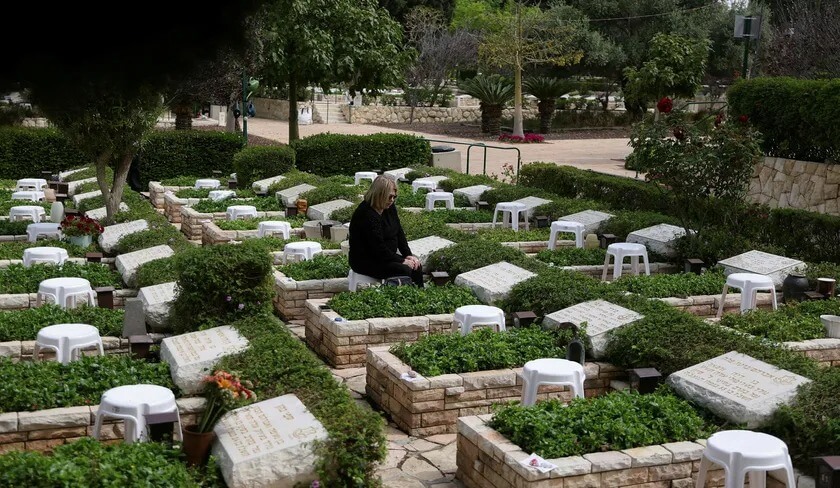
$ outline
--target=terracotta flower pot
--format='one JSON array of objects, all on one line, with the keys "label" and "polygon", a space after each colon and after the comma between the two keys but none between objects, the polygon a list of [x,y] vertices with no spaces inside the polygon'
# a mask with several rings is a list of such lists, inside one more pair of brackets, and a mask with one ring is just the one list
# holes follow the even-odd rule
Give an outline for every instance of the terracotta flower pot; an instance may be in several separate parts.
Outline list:
[{"label": "terracotta flower pot", "polygon": [[206,464],[209,457],[211,447],[215,438],[215,433],[212,431],[203,433],[198,431],[198,426],[193,424],[183,428],[183,442],[182,449],[186,457],[187,464],[191,466],[200,466]]}]

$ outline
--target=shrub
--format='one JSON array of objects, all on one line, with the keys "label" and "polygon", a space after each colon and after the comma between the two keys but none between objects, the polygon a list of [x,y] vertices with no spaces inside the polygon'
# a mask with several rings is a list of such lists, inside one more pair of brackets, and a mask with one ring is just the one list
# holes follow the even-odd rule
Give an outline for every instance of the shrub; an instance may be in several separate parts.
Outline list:
[{"label": "shrub", "polygon": [[186,131],[157,130],[152,133],[138,155],[141,185],[145,188],[150,181],[158,181],[183,175],[211,175],[213,170],[218,170],[225,174],[233,173],[233,156],[242,149],[244,142],[240,134],[215,131],[192,130]]},{"label": "shrub", "polygon": [[464,305],[478,304],[478,300],[468,287],[449,285],[443,286],[428,286],[422,289],[412,286],[382,286],[355,292],[342,292],[335,295],[328,301],[328,305],[346,320],[358,320],[368,318],[391,317],[408,317],[435,314],[454,313],[455,309]]},{"label": "shrub", "polygon": [[324,178],[313,174],[294,169],[283,174],[284,178],[281,180],[270,185],[268,191],[269,195],[273,195],[278,191],[284,190],[301,184],[307,184],[317,186],[324,183]]},{"label": "shrub", "polygon": [[505,242],[527,242],[540,241],[547,242],[550,236],[550,228],[531,228],[527,230],[520,228],[517,232],[510,228],[503,228],[488,228],[478,229],[477,236],[481,239],[500,243]]},{"label": "shrub", "polygon": [[619,291],[609,288],[609,284],[603,283],[596,279],[580,273],[548,268],[536,276],[523,281],[513,286],[507,298],[503,300],[497,305],[509,313],[524,310],[531,310],[540,317],[582,302],[602,298],[609,300],[611,296],[616,295]]},{"label": "shrub", "polygon": [[560,267],[569,266],[598,265],[602,265],[606,255],[606,250],[599,248],[590,249],[572,248],[558,248],[554,250],[543,250],[538,252],[535,258],[551,265]]},{"label": "shrub", "polygon": [[139,266],[136,272],[136,288],[141,288],[169,282],[177,281],[177,274],[175,270],[174,263],[178,256],[176,255],[147,262]]},{"label": "shrub", "polygon": [[714,295],[719,294],[725,281],[722,268],[715,268],[700,275],[689,273],[645,275],[634,276],[630,275],[623,275],[617,280],[613,282],[612,286],[624,291],[640,295],[647,298],[684,297],[699,295]]},{"label": "shrub", "polygon": [[[210,191],[215,191],[208,188],[193,189],[195,188],[184,188],[175,192],[175,196],[179,198],[209,198]],[[237,188],[234,195],[238,198],[254,198],[256,195],[253,189],[249,187]]]},{"label": "shrub", "polygon": [[381,133],[369,135],[346,135],[325,133],[311,136],[293,142],[292,146],[296,153],[296,164],[299,169],[324,176],[339,174],[352,174],[358,171],[369,171],[373,169],[389,170],[409,166],[427,164],[430,160],[431,148],[428,142],[423,138],[405,134],[391,134]]},{"label": "shrub", "polygon": [[307,204],[311,206],[339,199],[343,199],[353,203],[357,203],[361,201],[360,193],[363,193],[363,188],[356,186],[347,186],[337,183],[330,182],[322,185],[316,188],[300,194],[299,199],[303,199],[307,200]]},{"label": "shrub", "polygon": [[24,221],[16,221],[0,220],[0,235],[14,236],[15,235],[26,235],[26,228],[32,222]]},{"label": "shrub", "polygon": [[54,247],[59,247],[68,251],[69,257],[84,257],[88,249],[73,244],[68,241],[52,239],[40,239],[36,242],[20,241],[0,242],[0,259],[7,260],[17,260],[22,258],[25,249],[32,247],[39,247],[43,246]]},{"label": "shrub", "polygon": [[228,207],[234,205],[250,205],[256,207],[256,211],[276,211],[285,210],[280,208],[280,202],[273,196],[268,197],[259,197],[251,199],[228,199],[220,201],[203,200],[198,202],[191,207],[195,211],[203,213],[210,213],[225,212]]},{"label": "shrub", "polygon": [[484,175],[469,175],[452,171],[450,170],[446,175],[447,179],[441,181],[439,185],[444,191],[453,192],[455,189],[478,185],[483,185],[493,187],[502,186],[502,184],[488,176]]},{"label": "shrub", "polygon": [[483,210],[455,209],[444,211],[422,211],[421,215],[434,222],[449,223],[487,223],[492,222],[493,216],[493,212],[488,210]]},{"label": "shrub", "polygon": [[808,263],[805,271],[811,287],[816,287],[819,278],[831,278],[840,283],[840,264],[829,262],[822,262],[820,263]]},{"label": "shrub", "polygon": [[509,202],[531,196],[552,200],[558,197],[556,194],[538,187],[530,187],[523,184],[517,186],[509,185],[502,185],[487,191],[483,193],[481,198],[489,203],[492,209],[498,202]]},{"label": "shrub", "polygon": [[462,273],[502,261],[506,261],[512,264],[521,265],[528,259],[524,253],[518,249],[483,239],[472,239],[437,250],[431,253],[427,259],[427,266],[433,271],[445,271],[453,278]]},{"label": "shrub", "polygon": [[69,169],[81,166],[87,163],[84,156],[72,146],[63,134],[56,129],[46,128],[1,127],[0,132],[0,173],[4,178],[17,179],[29,177],[40,174],[40,171],[48,170],[52,171]]},{"label": "shrub", "polygon": [[444,238],[454,242],[458,242],[476,238],[474,236],[453,228],[447,225],[442,220],[432,219],[427,217],[428,213],[413,213],[398,208],[398,216],[408,241],[430,236],[436,236]]},{"label": "shrub", "polygon": [[597,232],[601,234],[612,234],[616,236],[619,241],[625,241],[628,235],[634,231],[660,224],[680,225],[679,221],[674,217],[657,212],[637,210],[622,210],[613,213],[614,216],[601,224]]},{"label": "shrub", "polygon": [[122,288],[122,279],[119,273],[100,263],[91,263],[77,264],[73,262],[66,262],[62,265],[40,264],[27,268],[20,264],[13,264],[5,268],[0,268],[0,294],[34,293],[38,291],[40,282],[46,279],[62,277],[77,277],[87,279],[90,283],[92,288],[106,286],[112,286],[116,288]]},{"label": "shrub", "polygon": [[93,326],[98,329],[100,336],[108,336],[117,337],[121,335],[123,325],[124,311],[120,309],[110,309],[95,307],[81,306],[76,308],[64,309],[54,304],[45,304],[40,307],[13,311],[0,311],[0,342],[17,341],[28,341],[35,340],[38,332],[41,328],[56,324],[69,323],[81,323]]},{"label": "shrub", "polygon": [[785,251],[785,255],[797,257],[805,261],[820,262],[840,262],[840,217],[826,214],[795,209],[779,209],[769,211],[769,219],[765,221],[766,234],[771,242]]},{"label": "shrub", "polygon": [[283,174],[293,169],[295,162],[295,152],[290,146],[283,145],[279,146],[247,146],[235,154],[233,158],[233,167],[237,176],[237,185],[243,188],[249,188],[253,182],[263,179]]},{"label": "shrub", "polygon": [[257,230],[260,222],[269,221],[284,221],[288,222],[292,228],[301,228],[304,222],[309,220],[304,214],[299,214],[293,217],[272,217],[252,218],[238,219],[234,221],[224,220],[214,222],[221,230]]},{"label": "shrub", "polygon": [[822,301],[815,301],[787,304],[775,311],[753,310],[745,314],[727,314],[722,317],[720,324],[742,332],[780,342],[812,340],[825,337],[825,329],[820,319],[820,315],[826,314],[835,315],[840,314],[840,300],[833,299]]},{"label": "shrub", "polygon": [[318,280],[347,277],[350,270],[349,262],[347,256],[343,255],[327,255],[319,254],[310,260],[300,261],[281,266],[277,268],[287,276],[297,281],[310,280]]},{"label": "shrub", "polygon": [[602,211],[607,210],[603,204],[593,200],[581,199],[574,199],[563,197],[555,197],[551,203],[541,205],[535,208],[533,213],[535,216],[542,215],[548,216],[552,220],[556,220],[564,216],[587,210],[597,210]]}]

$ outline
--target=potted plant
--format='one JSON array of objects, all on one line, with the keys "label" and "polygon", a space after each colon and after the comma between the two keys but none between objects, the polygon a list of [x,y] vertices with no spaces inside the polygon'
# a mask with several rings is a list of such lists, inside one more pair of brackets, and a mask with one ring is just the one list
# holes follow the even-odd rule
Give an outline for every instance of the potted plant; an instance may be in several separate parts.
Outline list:
[{"label": "potted plant", "polygon": [[103,226],[95,219],[81,215],[66,215],[60,223],[60,227],[63,234],[68,237],[69,241],[74,244],[83,247],[87,247],[91,245],[93,238],[97,236],[103,232]]},{"label": "potted plant", "polygon": [[212,443],[215,438],[214,428],[223,415],[230,411],[256,401],[256,394],[249,388],[253,388],[251,382],[241,380],[238,373],[221,370],[216,370],[213,375],[204,376],[204,395],[207,401],[205,408],[197,424],[187,425],[183,432],[183,448],[188,465],[200,465],[206,462]]}]

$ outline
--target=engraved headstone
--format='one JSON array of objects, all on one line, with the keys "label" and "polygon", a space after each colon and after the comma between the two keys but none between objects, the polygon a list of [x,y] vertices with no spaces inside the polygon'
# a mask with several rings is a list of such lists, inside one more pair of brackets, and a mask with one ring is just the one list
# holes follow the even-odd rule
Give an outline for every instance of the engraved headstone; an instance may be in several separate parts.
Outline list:
[{"label": "engraved headstone", "polygon": [[487,191],[492,189],[492,187],[485,185],[476,185],[455,189],[453,192],[454,195],[462,195],[466,196],[470,203],[470,204],[475,205],[479,201],[482,194]]},{"label": "engraved headstone", "polygon": [[733,273],[753,273],[766,275],[772,278],[777,287],[781,286],[783,281],[788,274],[796,270],[803,270],[807,267],[803,261],[793,259],[756,250],[752,250],[745,253],[719,261],[718,264],[724,266],[724,272],[727,276]]},{"label": "engraved headstone", "polygon": [[135,286],[137,269],[143,264],[152,261],[172,256],[174,252],[168,245],[160,245],[153,247],[118,255],[115,260],[115,265],[117,270],[122,276],[124,282],[130,287]]},{"label": "engraved headstone", "polygon": [[226,484],[229,488],[272,487],[289,487],[309,484],[316,478],[315,467],[316,458],[312,442],[327,439],[328,432],[295,395],[287,394],[240,408],[226,414],[214,428],[218,441],[214,445],[212,454],[216,456]]},{"label": "engraved headstone", "polygon": [[[104,220],[107,216],[107,207],[100,207],[98,208],[89,210],[85,212],[85,215],[90,218],[98,220]],[[128,211],[129,209],[128,205],[123,202],[120,202],[119,207],[119,211]]]},{"label": "engraved headstone", "polygon": [[607,333],[612,330],[643,318],[643,316],[633,311],[603,300],[593,300],[575,305],[552,313],[545,316],[543,321],[544,327],[555,327],[564,322],[571,322],[578,326],[586,322],[586,333],[590,340],[592,347],[592,355],[594,359],[603,359],[607,343]]},{"label": "engraved headstone", "polygon": [[68,196],[73,196],[79,188],[83,185],[87,183],[92,183],[97,181],[96,177],[87,178],[68,182]]},{"label": "engraved headstone", "polygon": [[304,183],[276,192],[276,197],[281,200],[285,207],[294,206],[300,194],[316,188],[315,186]]},{"label": "engraved headstone", "polygon": [[104,252],[109,253],[113,252],[120,239],[127,235],[143,231],[148,229],[148,222],[145,220],[137,220],[133,221],[104,227],[103,232],[99,235],[98,240],[100,246]]},{"label": "engraved headstone", "polygon": [[385,171],[383,174],[390,177],[395,180],[399,180],[400,178],[404,178],[408,173],[413,170],[410,168],[405,167],[401,168]]},{"label": "engraved headstone", "polygon": [[184,393],[189,394],[199,393],[203,387],[202,382],[205,375],[212,374],[210,370],[222,357],[235,354],[247,348],[249,342],[234,328],[227,325],[215,328],[182,334],[164,338],[161,343],[160,358],[170,365],[170,370],[173,381]]},{"label": "engraved headstone", "polygon": [[603,212],[591,210],[587,210],[560,217],[558,220],[577,222],[584,224],[585,228],[583,233],[587,234],[596,232],[602,223],[614,216],[614,215]]},{"label": "engraved headstone", "polygon": [[448,177],[444,176],[427,176],[429,177],[424,177],[416,179],[415,181],[430,181],[436,184],[436,185],[440,183],[442,181],[448,179]]},{"label": "engraved headstone", "polygon": [[460,274],[455,278],[455,284],[469,286],[479,299],[484,303],[492,305],[497,301],[506,297],[513,286],[536,275],[527,270],[507,262],[503,261]]},{"label": "engraved headstone", "polygon": [[428,271],[426,263],[429,256],[434,251],[448,247],[455,243],[451,241],[437,236],[430,236],[422,238],[408,241],[409,247],[414,255],[419,258],[419,259],[423,265],[423,270]]},{"label": "engraved headstone", "polygon": [[790,403],[796,395],[797,387],[812,380],[779,368],[741,353],[732,351],[669,375],[668,383],[682,396],[707,408],[719,416],[737,424],[746,424],[747,428],[756,428],[765,425],[778,407]]},{"label": "engraved headstone", "polygon": [[354,205],[354,203],[341,199],[326,202],[309,207],[307,211],[307,217],[313,220],[324,220],[329,219],[332,213],[337,210]]},{"label": "engraved headstone", "polygon": [[172,303],[176,297],[176,282],[169,282],[161,284],[140,288],[137,296],[143,303],[145,310],[145,320],[153,332],[161,332],[168,328],[170,308]]},{"label": "engraved headstone", "polygon": [[279,182],[286,177],[279,175],[273,177],[260,180],[256,181],[252,184],[252,188],[256,191],[266,192],[270,186],[274,183]]},{"label": "engraved headstone", "polygon": [[144,307],[142,300],[135,298],[126,298],[124,306],[124,321],[122,333],[122,337],[130,337],[134,335],[143,335],[147,334]]},{"label": "engraved headstone", "polygon": [[75,194],[72,198],[74,204],[77,208],[81,202],[85,200],[101,196],[102,194],[101,190],[98,190],[79,194]]},{"label": "engraved headstone", "polygon": [[551,200],[533,196],[522,198],[514,201],[525,204],[527,209],[527,219],[533,217],[535,208],[548,203],[551,203]]},{"label": "engraved headstone", "polygon": [[685,235],[685,230],[684,228],[668,224],[660,224],[634,231],[629,234],[626,242],[644,244],[648,250],[663,256],[673,257],[677,254],[674,246],[679,238]]}]

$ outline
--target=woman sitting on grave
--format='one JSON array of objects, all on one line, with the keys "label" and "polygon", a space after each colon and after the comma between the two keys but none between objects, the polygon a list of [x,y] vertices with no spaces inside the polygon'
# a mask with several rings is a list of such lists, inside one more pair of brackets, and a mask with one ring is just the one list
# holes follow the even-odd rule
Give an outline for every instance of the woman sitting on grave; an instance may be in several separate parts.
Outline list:
[{"label": "woman sitting on grave", "polygon": [[396,182],[387,176],[381,174],[373,182],[353,214],[350,222],[349,235],[349,261],[351,269],[357,273],[379,279],[384,279],[399,276],[409,276],[415,286],[423,287],[422,267],[419,259],[412,255],[398,216],[395,204],[397,193]]}]

